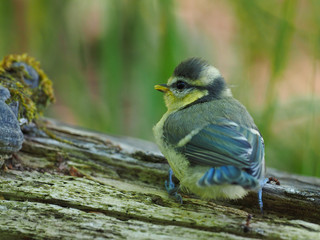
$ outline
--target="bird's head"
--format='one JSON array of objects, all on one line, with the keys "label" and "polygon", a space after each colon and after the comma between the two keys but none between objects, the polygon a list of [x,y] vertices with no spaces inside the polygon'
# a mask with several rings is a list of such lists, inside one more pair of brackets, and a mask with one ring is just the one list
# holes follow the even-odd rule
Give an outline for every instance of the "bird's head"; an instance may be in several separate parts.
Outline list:
[{"label": "bird's head", "polygon": [[172,76],[168,80],[167,84],[163,84],[155,85],[155,89],[164,93],[165,103],[169,111],[174,111],[189,106],[189,105],[198,103],[205,102],[224,97],[231,96],[231,92],[220,73],[216,68],[210,65],[205,61],[199,58],[191,58],[182,62],[176,67]]}]

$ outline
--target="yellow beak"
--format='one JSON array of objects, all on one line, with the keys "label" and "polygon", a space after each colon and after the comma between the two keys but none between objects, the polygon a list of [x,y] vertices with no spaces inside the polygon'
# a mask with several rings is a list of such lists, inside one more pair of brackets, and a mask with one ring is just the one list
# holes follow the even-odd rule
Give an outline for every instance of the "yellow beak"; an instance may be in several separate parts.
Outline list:
[{"label": "yellow beak", "polygon": [[154,86],[155,90],[157,90],[165,93],[166,92],[170,91],[169,90],[168,86],[165,84],[159,84]]}]

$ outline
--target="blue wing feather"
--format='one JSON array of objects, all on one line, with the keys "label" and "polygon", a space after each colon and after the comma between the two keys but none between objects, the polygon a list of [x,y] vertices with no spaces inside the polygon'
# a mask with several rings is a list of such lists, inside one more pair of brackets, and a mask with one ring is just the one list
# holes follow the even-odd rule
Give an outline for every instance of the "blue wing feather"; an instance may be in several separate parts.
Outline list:
[{"label": "blue wing feather", "polygon": [[196,135],[192,139],[188,144],[193,145],[198,148],[200,145],[202,150],[208,150],[211,152],[216,152],[223,155],[232,157],[236,157],[239,161],[243,161],[244,165],[252,151],[252,147],[245,137],[240,133],[242,132],[237,131],[236,127],[232,125],[224,125],[210,124],[204,128]]},{"label": "blue wing feather", "polygon": [[[206,126],[195,135],[191,139],[187,144],[180,149],[186,156],[192,164],[196,164],[207,165],[212,167],[227,166],[234,166],[240,169],[244,169],[251,175],[260,179],[262,167],[262,163],[264,156],[264,147],[263,140],[258,131],[246,127],[242,127],[237,124],[226,119],[223,119],[214,124],[210,124]],[[230,171],[230,169],[223,169],[226,171]]]}]

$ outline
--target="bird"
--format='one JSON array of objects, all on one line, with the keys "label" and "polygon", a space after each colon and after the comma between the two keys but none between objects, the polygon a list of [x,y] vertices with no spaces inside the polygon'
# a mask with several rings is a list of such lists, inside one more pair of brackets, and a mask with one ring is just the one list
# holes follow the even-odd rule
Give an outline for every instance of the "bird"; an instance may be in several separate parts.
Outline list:
[{"label": "bird", "polygon": [[[164,100],[167,110],[158,123],[153,127],[153,131],[156,143],[170,165],[169,176],[169,182],[165,180],[165,186],[169,194],[173,195],[182,202],[178,189],[186,190],[206,200],[215,199],[237,199],[242,198],[250,191],[258,191],[258,203],[263,214],[262,187],[267,181],[265,177],[265,163],[264,140],[247,109],[237,100],[233,96],[231,91],[218,69],[211,65],[202,58],[194,57],[181,62],[174,70],[172,75],[165,84],[158,84],[153,87],[164,94]],[[179,180],[180,186],[176,187],[172,179],[173,175]]]}]

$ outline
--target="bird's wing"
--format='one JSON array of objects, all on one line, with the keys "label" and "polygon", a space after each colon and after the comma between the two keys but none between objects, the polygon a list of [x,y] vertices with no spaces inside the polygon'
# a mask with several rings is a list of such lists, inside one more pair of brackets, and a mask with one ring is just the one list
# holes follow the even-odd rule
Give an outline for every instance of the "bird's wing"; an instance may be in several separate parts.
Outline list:
[{"label": "bird's wing", "polygon": [[180,152],[184,154],[188,158],[191,163],[198,165],[205,165],[214,167],[221,166],[225,166],[229,165],[238,167],[242,169],[247,169],[250,174],[259,178],[261,174],[261,167],[264,156],[264,147],[263,140],[259,132],[254,129],[242,126],[225,118],[222,118],[217,121],[206,125],[198,129],[191,131],[191,129],[185,129],[184,128],[186,135],[181,132],[173,137],[175,133],[171,132],[171,137],[176,138],[180,138],[180,140],[176,139],[176,146]]}]

